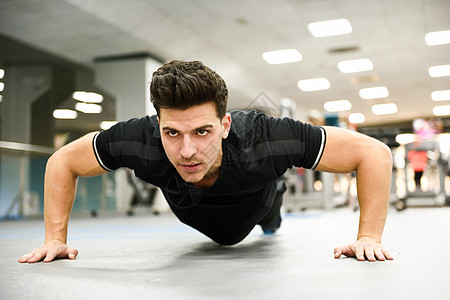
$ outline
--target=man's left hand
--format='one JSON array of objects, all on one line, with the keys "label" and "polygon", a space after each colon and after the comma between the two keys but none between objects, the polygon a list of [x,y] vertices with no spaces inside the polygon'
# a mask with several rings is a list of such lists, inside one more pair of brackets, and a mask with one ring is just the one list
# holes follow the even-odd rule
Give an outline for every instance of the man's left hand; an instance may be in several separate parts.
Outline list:
[{"label": "man's left hand", "polygon": [[393,258],[385,248],[381,246],[381,244],[373,239],[367,238],[361,238],[355,242],[344,246],[338,247],[334,249],[334,255],[336,259],[340,258],[342,254],[348,257],[356,257],[360,261],[368,260],[373,261],[380,260],[378,261],[392,260]]}]

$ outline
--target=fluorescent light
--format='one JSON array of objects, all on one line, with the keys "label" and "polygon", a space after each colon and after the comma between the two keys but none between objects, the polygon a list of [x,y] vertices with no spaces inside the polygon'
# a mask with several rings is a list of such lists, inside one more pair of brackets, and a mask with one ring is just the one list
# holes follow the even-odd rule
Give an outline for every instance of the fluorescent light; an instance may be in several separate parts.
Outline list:
[{"label": "fluorescent light", "polygon": [[0,92],[4,90],[4,83],[2,82],[0,82]]},{"label": "fluorescent light", "polygon": [[389,93],[388,89],[386,87],[382,86],[380,87],[366,88],[360,89],[359,94],[362,99],[367,99],[384,98],[388,97]]},{"label": "fluorescent light", "polygon": [[373,65],[370,59],[356,59],[354,60],[342,61],[338,63],[338,67],[341,72],[344,73],[350,73],[368,71],[373,69]]},{"label": "fluorescent light", "polygon": [[429,75],[432,77],[439,77],[450,76],[450,65],[441,65],[437,66],[433,66],[429,68]]},{"label": "fluorescent light", "polygon": [[101,103],[103,100],[103,96],[97,93],[91,92],[77,91],[72,94],[74,99],[87,103]]},{"label": "fluorescent light", "polygon": [[450,30],[445,30],[447,31],[440,31],[427,33],[425,36],[425,40],[428,46],[441,45],[450,43]]},{"label": "fluorescent light", "polygon": [[338,19],[336,20],[330,20],[328,21],[309,23],[308,28],[312,35],[316,37],[321,37],[338,35],[352,33],[352,27],[350,23],[347,19]]},{"label": "fluorescent light", "polygon": [[312,79],[302,80],[298,81],[298,87],[303,91],[313,91],[329,89],[331,85],[329,81],[325,78],[316,78]]},{"label": "fluorescent light", "polygon": [[100,124],[100,128],[104,130],[106,130],[112,127],[113,126],[119,122],[116,121],[102,121]]},{"label": "fluorescent light", "polygon": [[84,113],[95,114],[100,113],[102,112],[102,108],[101,106],[96,104],[80,103],[76,103],[75,105],[75,109]]},{"label": "fluorescent light", "polygon": [[53,112],[53,117],[57,119],[76,119],[78,115],[76,111],[68,109],[55,109]]},{"label": "fluorescent light", "polygon": [[442,90],[438,91],[434,91],[431,93],[431,97],[433,101],[441,101],[450,100],[450,90]]},{"label": "fluorescent light", "polygon": [[386,103],[388,104],[383,104],[373,105],[372,108],[372,112],[376,115],[380,115],[393,114],[397,112],[398,110],[398,108],[396,104],[392,103]]},{"label": "fluorescent light", "polygon": [[363,123],[365,121],[365,117],[364,114],[360,113],[351,113],[348,118],[350,123],[356,124],[361,123]]},{"label": "fluorescent light", "polygon": [[352,108],[352,104],[347,100],[338,100],[336,101],[329,101],[324,103],[324,109],[328,111],[329,112],[348,111],[349,110]]},{"label": "fluorescent light", "polygon": [[435,116],[439,116],[450,115],[450,105],[444,105],[440,106],[435,106],[433,109],[433,113]]},{"label": "fluorescent light", "polygon": [[3,78],[5,73],[4,69],[0,69],[0,79],[2,79]]},{"label": "fluorescent light", "polygon": [[279,50],[264,52],[262,55],[265,61],[269,63],[270,64],[277,64],[290,63],[297,62],[302,60],[302,55],[295,49],[285,49],[283,50]]},{"label": "fluorescent light", "polygon": [[415,134],[410,133],[407,133],[403,134],[399,134],[395,137],[395,141],[400,144],[403,145],[411,143],[415,141],[416,139],[416,138]]}]

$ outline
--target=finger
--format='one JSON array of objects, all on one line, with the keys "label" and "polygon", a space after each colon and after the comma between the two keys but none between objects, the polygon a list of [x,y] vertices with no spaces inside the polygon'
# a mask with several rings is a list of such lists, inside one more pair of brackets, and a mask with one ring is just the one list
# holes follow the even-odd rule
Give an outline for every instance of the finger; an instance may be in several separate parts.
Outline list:
[{"label": "finger", "polygon": [[52,250],[54,249],[48,251],[43,262],[45,263],[53,261],[54,259],[58,254],[57,250],[56,249]]},{"label": "finger", "polygon": [[386,259],[381,248],[376,248],[374,251],[376,258],[380,261],[385,261]]},{"label": "finger", "polygon": [[349,245],[344,245],[346,246],[343,246],[335,248],[335,254],[339,253],[338,254],[340,255],[336,258],[338,258],[342,255],[344,255],[348,257],[352,257],[355,256],[355,255],[352,249],[351,249]]},{"label": "finger", "polygon": [[366,260],[365,259],[364,254],[364,248],[360,246],[358,246],[355,250],[355,255],[357,259],[357,260],[362,261]]},{"label": "finger", "polygon": [[367,259],[367,260],[372,261],[376,261],[374,254],[374,250],[373,250],[372,246],[368,245],[367,244],[364,248],[365,255]]},{"label": "finger", "polygon": [[334,255],[335,259],[336,259],[340,258],[342,254],[342,250],[339,248],[335,248],[334,251]]},{"label": "finger", "polygon": [[23,263],[27,262],[29,258],[30,259],[33,255],[33,253],[29,253],[24,255],[18,259],[18,262]]},{"label": "finger", "polygon": [[77,256],[78,254],[78,250],[74,249],[70,249],[72,250],[69,250],[68,256],[70,260],[74,260]]},{"label": "finger", "polygon": [[383,248],[382,247],[382,251],[384,255],[386,258],[386,259],[391,260],[393,260],[394,259],[392,255],[386,250]]},{"label": "finger", "polygon": [[32,257],[28,259],[27,263],[35,263],[41,261],[45,255],[44,253],[40,252],[34,252]]}]

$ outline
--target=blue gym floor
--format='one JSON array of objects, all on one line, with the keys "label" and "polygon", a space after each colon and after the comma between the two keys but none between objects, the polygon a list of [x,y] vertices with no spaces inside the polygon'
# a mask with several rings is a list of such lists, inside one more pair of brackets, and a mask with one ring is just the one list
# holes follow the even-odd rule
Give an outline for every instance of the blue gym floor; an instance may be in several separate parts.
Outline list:
[{"label": "blue gym floor", "polygon": [[264,236],[258,226],[241,244],[229,247],[220,247],[195,231],[180,223],[169,212],[158,216],[140,214],[130,217],[122,215],[100,215],[96,218],[84,216],[72,216],[68,243],[79,250],[79,256],[75,261],[60,260],[47,264],[19,264],[16,258],[41,245],[44,233],[42,220],[21,220],[0,222],[0,299],[235,299],[450,299],[450,208],[424,208],[409,208],[401,212],[391,209],[385,231],[384,244],[395,257],[395,261],[375,262],[359,262],[352,258],[333,259],[333,247],[352,241],[356,235],[358,214],[346,208],[323,212],[311,211],[286,216],[279,232],[274,236]]}]

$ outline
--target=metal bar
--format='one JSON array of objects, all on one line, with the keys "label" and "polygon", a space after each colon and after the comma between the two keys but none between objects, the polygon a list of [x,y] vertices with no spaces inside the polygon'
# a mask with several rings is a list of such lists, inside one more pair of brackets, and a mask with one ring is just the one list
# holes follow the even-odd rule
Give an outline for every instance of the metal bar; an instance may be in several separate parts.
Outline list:
[{"label": "metal bar", "polygon": [[22,143],[3,141],[0,141],[0,149],[3,149],[21,151],[30,152],[42,154],[52,154],[55,152],[54,148],[42,146],[28,144]]}]

